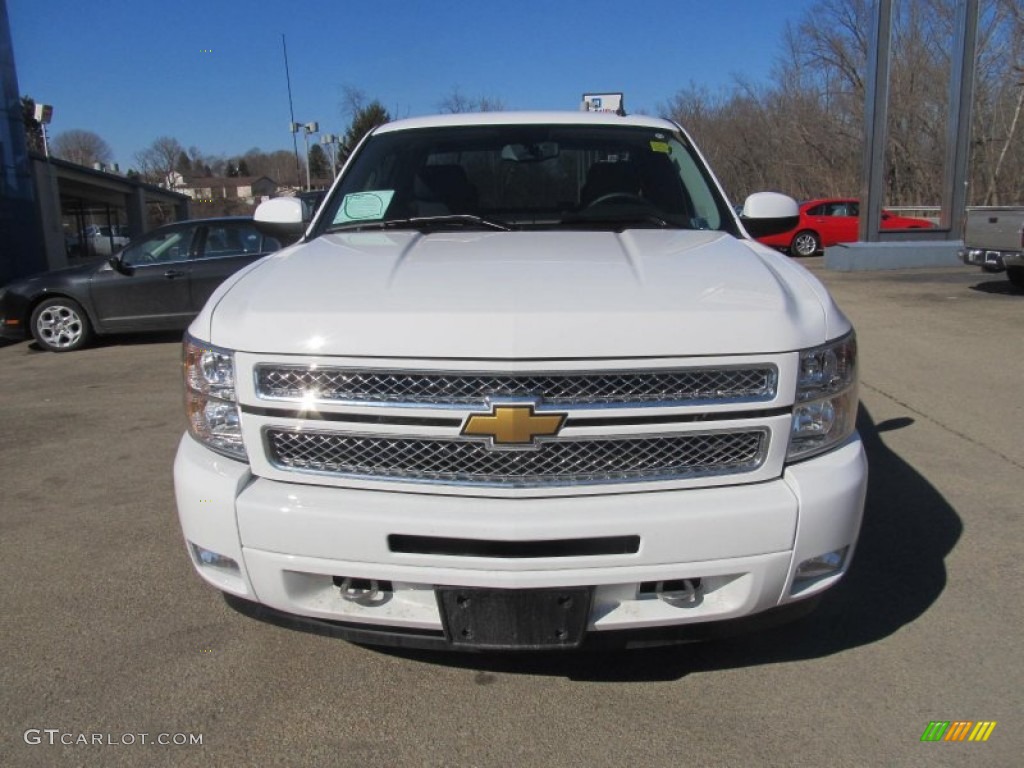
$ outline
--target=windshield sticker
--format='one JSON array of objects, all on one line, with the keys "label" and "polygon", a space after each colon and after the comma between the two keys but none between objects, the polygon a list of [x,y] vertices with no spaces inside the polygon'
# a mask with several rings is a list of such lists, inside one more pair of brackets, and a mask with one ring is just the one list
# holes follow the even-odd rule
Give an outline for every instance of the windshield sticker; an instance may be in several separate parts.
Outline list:
[{"label": "windshield sticker", "polygon": [[378,191],[369,191],[349,194],[345,196],[334,219],[334,224],[364,220],[378,220],[382,219],[395,193],[395,190],[380,190]]},{"label": "windshield sticker", "polygon": [[669,154],[671,150],[669,145],[667,142],[659,141],[650,141],[650,147],[652,151],[662,153]]}]

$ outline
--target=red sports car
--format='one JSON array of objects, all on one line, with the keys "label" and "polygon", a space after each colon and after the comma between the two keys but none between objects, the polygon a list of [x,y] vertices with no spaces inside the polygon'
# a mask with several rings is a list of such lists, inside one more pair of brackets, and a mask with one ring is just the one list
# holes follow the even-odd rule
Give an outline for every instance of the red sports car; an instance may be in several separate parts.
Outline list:
[{"label": "red sports car", "polygon": [[[807,201],[800,204],[800,218],[797,227],[779,234],[758,238],[761,243],[789,252],[793,256],[811,256],[826,247],[845,242],[854,242],[858,240],[859,200],[831,198]],[[899,216],[883,209],[881,229],[905,229],[932,228],[935,224],[925,219]]]}]

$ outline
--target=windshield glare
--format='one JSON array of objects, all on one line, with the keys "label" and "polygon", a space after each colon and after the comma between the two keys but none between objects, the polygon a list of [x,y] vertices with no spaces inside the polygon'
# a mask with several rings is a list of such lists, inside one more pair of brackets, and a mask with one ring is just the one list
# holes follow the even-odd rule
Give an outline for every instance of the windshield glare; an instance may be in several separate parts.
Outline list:
[{"label": "windshield glare", "polygon": [[702,165],[681,134],[648,127],[593,125],[492,125],[484,126],[423,128],[374,135],[365,142],[326,206],[318,225],[320,231],[421,225],[426,221],[457,224],[462,227],[585,228],[668,227],[694,229],[731,229],[734,225]]}]

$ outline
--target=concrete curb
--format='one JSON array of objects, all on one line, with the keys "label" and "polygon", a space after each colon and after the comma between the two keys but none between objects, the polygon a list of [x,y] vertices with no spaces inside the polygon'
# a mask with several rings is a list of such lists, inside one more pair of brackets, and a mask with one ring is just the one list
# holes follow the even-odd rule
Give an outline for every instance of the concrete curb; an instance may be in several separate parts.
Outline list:
[{"label": "concrete curb", "polygon": [[860,242],[840,244],[826,248],[824,254],[824,264],[826,269],[838,271],[854,271],[887,270],[921,267],[943,267],[964,265],[956,252],[963,247],[962,241],[908,241],[906,242]]}]

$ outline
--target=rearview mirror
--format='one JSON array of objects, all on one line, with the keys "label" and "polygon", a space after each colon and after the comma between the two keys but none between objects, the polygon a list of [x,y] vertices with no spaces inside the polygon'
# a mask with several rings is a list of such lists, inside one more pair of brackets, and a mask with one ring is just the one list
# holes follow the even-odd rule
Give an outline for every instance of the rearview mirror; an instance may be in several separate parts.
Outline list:
[{"label": "rearview mirror", "polygon": [[540,162],[558,157],[560,152],[559,143],[552,141],[529,144],[508,144],[503,147],[501,153],[501,159],[517,162]]}]

